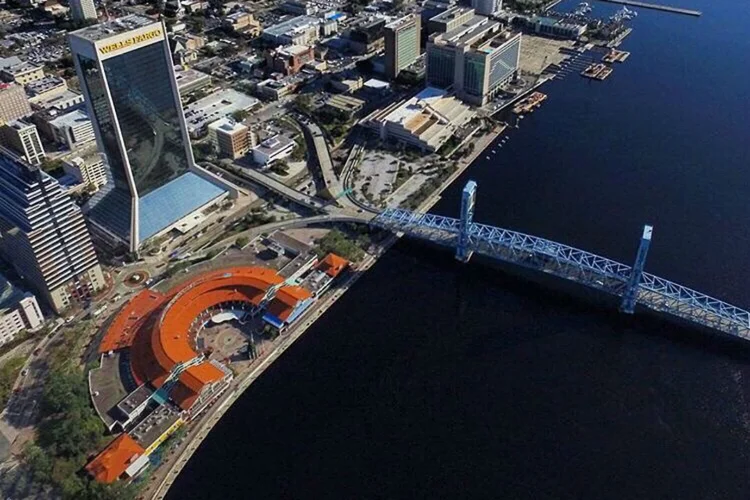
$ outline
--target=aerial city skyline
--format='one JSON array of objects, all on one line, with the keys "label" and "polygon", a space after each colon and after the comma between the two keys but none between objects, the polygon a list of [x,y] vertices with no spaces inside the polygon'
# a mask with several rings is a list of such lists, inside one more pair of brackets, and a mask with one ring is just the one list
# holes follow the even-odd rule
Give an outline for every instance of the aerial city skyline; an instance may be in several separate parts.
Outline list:
[{"label": "aerial city skyline", "polygon": [[[328,0],[115,2],[14,0],[0,6],[3,39],[0,49],[0,498],[122,499],[233,498],[242,489],[261,497],[485,497],[503,489],[511,497],[743,497],[744,479],[721,480],[708,461],[739,472],[745,447],[744,351],[750,328],[741,258],[747,245],[741,199],[747,104],[729,100],[747,90],[739,70],[750,46],[711,24],[743,22],[726,0],[669,3],[520,0],[429,0],[417,3]],[[721,66],[732,79],[723,93],[709,77]],[[699,31],[726,52],[708,59]],[[707,75],[686,75],[678,69],[704,61]]]}]

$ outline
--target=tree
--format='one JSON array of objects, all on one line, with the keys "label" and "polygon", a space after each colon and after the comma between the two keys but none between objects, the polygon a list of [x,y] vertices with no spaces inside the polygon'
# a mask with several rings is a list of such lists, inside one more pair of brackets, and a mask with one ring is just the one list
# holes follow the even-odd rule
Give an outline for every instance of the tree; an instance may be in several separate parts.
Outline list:
[{"label": "tree", "polygon": [[236,239],[235,244],[236,247],[241,248],[245,247],[249,242],[249,238],[244,236],[241,236]]},{"label": "tree", "polygon": [[212,159],[216,157],[214,146],[208,141],[204,141],[202,142],[193,144],[193,151],[196,161],[204,161]]},{"label": "tree", "polygon": [[63,162],[59,159],[50,159],[46,158],[41,162],[41,167],[43,171],[52,175],[54,173],[62,170]]},{"label": "tree", "polygon": [[283,176],[289,174],[289,167],[286,161],[280,160],[272,164],[270,168],[271,172],[278,174]]},{"label": "tree", "polygon": [[237,122],[241,122],[245,120],[248,116],[248,112],[245,110],[235,110],[231,115],[233,119]]},{"label": "tree", "polygon": [[297,108],[306,113],[310,113],[312,110],[312,96],[309,94],[299,94],[295,99],[294,103]]}]

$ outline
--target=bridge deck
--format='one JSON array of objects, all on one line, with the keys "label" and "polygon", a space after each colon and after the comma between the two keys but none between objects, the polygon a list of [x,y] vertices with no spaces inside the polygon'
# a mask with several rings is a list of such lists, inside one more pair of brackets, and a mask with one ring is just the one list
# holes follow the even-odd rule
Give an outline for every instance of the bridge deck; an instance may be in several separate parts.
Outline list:
[{"label": "bridge deck", "polygon": [[[469,247],[473,252],[503,261],[540,271],[621,297],[625,292],[631,273],[631,266],[557,242],[505,229],[474,223],[470,223],[468,233]],[[678,284],[648,273],[643,273],[637,289],[636,300],[638,304],[730,335],[750,340],[750,312]],[[398,209],[387,209],[373,219],[372,223],[377,226],[453,248],[459,247],[460,220],[436,215],[416,213]]]}]

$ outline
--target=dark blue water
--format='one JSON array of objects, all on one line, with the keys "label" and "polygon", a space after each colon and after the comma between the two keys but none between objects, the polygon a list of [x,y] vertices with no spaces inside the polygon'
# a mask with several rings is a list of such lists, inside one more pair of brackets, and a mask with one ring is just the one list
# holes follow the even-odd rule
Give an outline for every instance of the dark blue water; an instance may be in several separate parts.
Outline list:
[{"label": "dark blue water", "polygon": [[[614,498],[747,499],[750,495],[750,348],[643,313],[631,318],[619,316],[609,302],[551,283],[531,280],[479,258],[460,266],[447,253],[412,242],[401,242],[250,388],[208,437],[170,491],[169,498]],[[704,10],[700,19],[642,10],[623,48],[633,53],[606,82],[590,82],[574,75],[546,86],[549,98],[489,161],[482,158],[447,194],[434,211],[455,215],[461,184],[470,177],[480,182],[477,220],[553,238],[630,263],[644,222],[656,226],[647,270],[741,305],[750,306],[748,255],[750,248],[750,36],[750,7],[730,0],[680,0],[680,6]],[[610,5],[595,3],[594,15],[613,11]]]}]

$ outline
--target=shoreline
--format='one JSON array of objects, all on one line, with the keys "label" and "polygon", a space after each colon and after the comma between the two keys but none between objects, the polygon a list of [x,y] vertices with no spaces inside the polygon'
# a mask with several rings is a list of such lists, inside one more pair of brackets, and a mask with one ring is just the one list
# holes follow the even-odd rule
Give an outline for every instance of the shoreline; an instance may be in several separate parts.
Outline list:
[{"label": "shoreline", "polygon": [[[235,379],[234,384],[215,404],[219,404],[202,416],[197,426],[189,431],[192,436],[182,446],[181,451],[175,454],[173,462],[152,494],[141,495],[137,498],[160,500],[164,498],[172,484],[194,453],[216,424],[226,412],[244,393],[247,388],[262,375],[265,370],[315,323],[366,271],[370,269],[387,250],[400,239],[400,235],[393,234],[382,243],[375,255],[368,255],[344,283],[323,298],[319,305],[303,315],[299,323],[285,335],[279,343],[259,361],[258,365],[240,379]],[[419,206],[416,211],[423,212],[434,206],[441,198],[442,193],[461,175],[465,172],[484,151],[506,130],[507,126],[498,124],[489,132],[477,140],[474,151],[466,158],[458,162],[458,168],[439,185]]]}]

